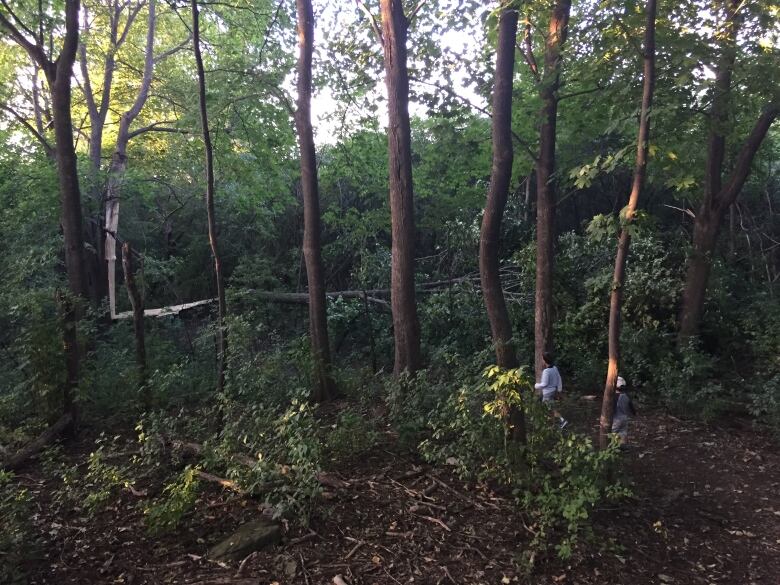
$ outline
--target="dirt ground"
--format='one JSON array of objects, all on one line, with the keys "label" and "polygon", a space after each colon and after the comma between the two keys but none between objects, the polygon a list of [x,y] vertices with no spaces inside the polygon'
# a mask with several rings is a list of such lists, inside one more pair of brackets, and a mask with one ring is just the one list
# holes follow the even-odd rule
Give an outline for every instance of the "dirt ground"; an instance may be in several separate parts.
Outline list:
[{"label": "dirt ground", "polygon": [[[595,512],[594,527],[597,538],[569,563],[541,561],[530,575],[520,573],[518,561],[531,537],[523,519],[507,500],[483,486],[460,483],[445,469],[431,468],[387,446],[331,473],[349,485],[331,491],[308,531],[289,529],[280,546],[229,565],[207,561],[203,556],[211,544],[262,513],[260,505],[211,484],[204,490],[196,508],[179,533],[159,538],[147,536],[139,503],[143,492],[126,490],[109,508],[89,520],[76,513],[53,515],[49,502],[52,483],[35,464],[22,471],[16,479],[35,495],[38,508],[32,519],[45,544],[40,558],[29,566],[31,583],[218,584],[332,584],[338,575],[347,585],[416,583],[499,584],[510,583],[587,585],[700,584],[780,585],[780,448],[767,437],[746,429],[703,426],[659,413],[639,417],[631,429],[633,448],[624,455],[624,478],[633,486],[634,498]],[[67,448],[73,458],[84,456],[76,444]]]}]

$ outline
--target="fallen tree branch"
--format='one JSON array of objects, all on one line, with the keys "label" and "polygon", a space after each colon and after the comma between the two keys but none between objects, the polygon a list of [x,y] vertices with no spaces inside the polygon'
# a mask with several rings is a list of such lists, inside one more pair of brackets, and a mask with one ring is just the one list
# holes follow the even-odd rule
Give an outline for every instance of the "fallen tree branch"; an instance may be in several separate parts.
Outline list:
[{"label": "fallen tree branch", "polygon": [[65,414],[58,420],[35,439],[30,442],[0,464],[0,469],[10,470],[14,470],[19,468],[31,458],[35,456],[64,432],[72,425],[73,419],[70,414]]}]

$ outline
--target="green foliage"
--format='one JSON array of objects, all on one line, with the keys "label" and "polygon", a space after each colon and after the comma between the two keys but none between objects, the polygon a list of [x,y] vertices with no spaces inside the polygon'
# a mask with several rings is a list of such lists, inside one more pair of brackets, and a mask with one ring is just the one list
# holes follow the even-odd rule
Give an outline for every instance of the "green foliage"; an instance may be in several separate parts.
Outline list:
[{"label": "green foliage", "polygon": [[31,522],[33,510],[33,501],[32,496],[27,489],[19,485],[14,479],[14,474],[0,470],[0,524],[3,528],[0,532],[0,581],[9,585],[25,583],[25,575],[22,568],[22,562],[33,556],[36,538]]},{"label": "green foliage", "polygon": [[146,527],[150,534],[154,536],[170,532],[177,528],[185,516],[193,507],[198,497],[199,483],[197,477],[197,468],[187,466],[183,472],[173,481],[165,486],[160,497],[146,507],[144,511]]},{"label": "green foliage", "polygon": [[332,457],[338,460],[351,459],[369,451],[376,445],[379,437],[377,432],[370,421],[366,420],[365,416],[352,410],[344,410],[339,415],[336,422],[332,427],[325,440],[325,447]]},{"label": "green foliage", "polygon": [[[457,473],[464,479],[489,480],[511,489],[519,506],[532,520],[530,528],[534,536],[526,561],[532,565],[537,554],[553,550],[561,559],[569,559],[581,539],[590,535],[590,514],[599,502],[620,497],[628,493],[624,487],[608,480],[610,470],[614,468],[618,455],[616,443],[604,451],[595,450],[589,438],[570,433],[561,433],[550,418],[549,412],[539,401],[532,389],[532,381],[526,369],[504,370],[493,365],[485,370],[483,381],[462,385],[458,391],[440,403],[430,415],[431,436],[420,444],[420,451],[426,459],[436,463],[454,465]],[[522,408],[528,430],[528,445],[521,445],[508,440],[506,422],[510,407]]]}]

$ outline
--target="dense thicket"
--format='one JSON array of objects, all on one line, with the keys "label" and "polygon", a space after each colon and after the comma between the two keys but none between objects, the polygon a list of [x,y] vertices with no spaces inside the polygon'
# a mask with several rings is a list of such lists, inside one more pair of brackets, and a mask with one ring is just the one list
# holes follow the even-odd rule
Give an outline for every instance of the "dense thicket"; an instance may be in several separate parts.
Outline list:
[{"label": "dense thicket", "polygon": [[[10,453],[80,404],[84,418],[144,429],[208,440],[216,453],[268,453],[252,481],[309,481],[295,494],[310,492],[318,449],[309,397],[327,398],[335,387],[364,407],[383,405],[402,438],[434,459],[452,455],[432,437],[499,440],[493,429],[457,426],[480,409],[462,409],[498,392],[502,408],[527,408],[514,392],[529,385],[544,349],[552,349],[572,395],[599,393],[607,372],[609,315],[617,239],[628,236],[626,214],[640,119],[645,3],[600,2],[400,2],[317,3],[246,0],[229,3],[192,0],[199,29],[188,7],[176,2],[84,0],[77,27],[78,1],[20,2],[0,2],[0,242],[0,448]],[[691,416],[750,415],[755,422],[780,425],[780,278],[780,186],[779,177],[777,10],[770,3],[690,0],[658,4],[654,96],[642,198],[630,219],[631,250],[620,283],[622,319],[618,373],[627,379],[641,401]],[[173,314],[144,318],[145,366],[138,362],[126,285],[147,310],[175,307]],[[114,267],[116,242],[134,249],[135,286]],[[521,373],[496,374],[483,386],[479,372],[494,363]],[[203,129],[214,163],[204,182]],[[300,470],[292,479],[273,466],[280,462]],[[384,374],[419,373],[392,382]]]}]

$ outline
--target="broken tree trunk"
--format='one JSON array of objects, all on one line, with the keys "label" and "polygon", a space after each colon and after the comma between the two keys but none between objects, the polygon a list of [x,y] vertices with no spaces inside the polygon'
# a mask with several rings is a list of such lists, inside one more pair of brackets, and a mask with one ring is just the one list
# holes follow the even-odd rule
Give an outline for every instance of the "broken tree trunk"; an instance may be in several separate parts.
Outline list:
[{"label": "broken tree trunk", "polygon": [[133,321],[135,342],[136,364],[138,372],[138,381],[139,397],[143,406],[147,409],[151,408],[151,397],[147,382],[147,373],[145,343],[144,314],[143,300],[136,283],[132,263],[132,254],[130,244],[125,242],[123,246],[123,267],[126,287],[133,312]]}]

